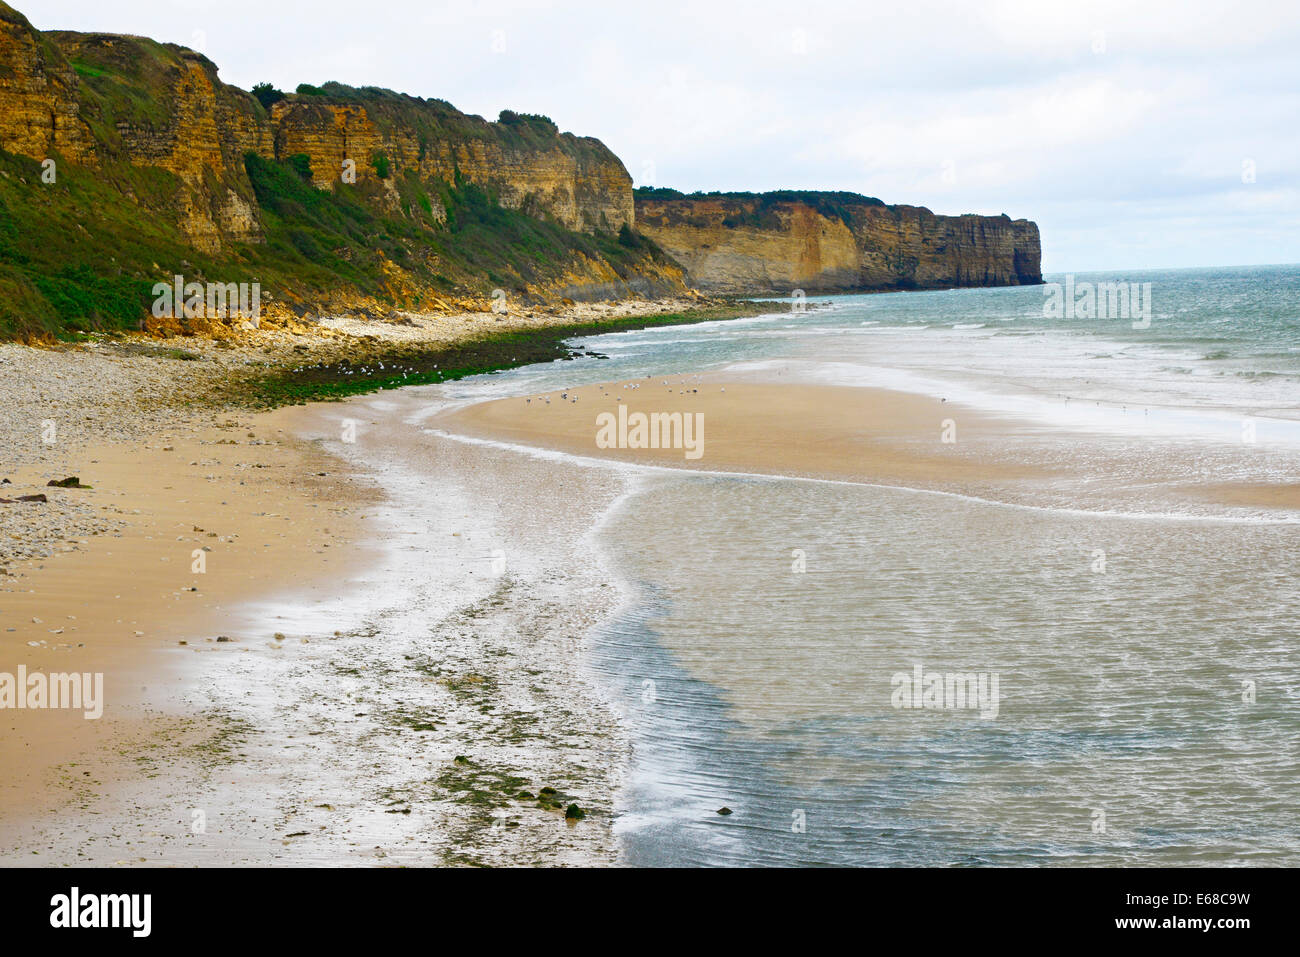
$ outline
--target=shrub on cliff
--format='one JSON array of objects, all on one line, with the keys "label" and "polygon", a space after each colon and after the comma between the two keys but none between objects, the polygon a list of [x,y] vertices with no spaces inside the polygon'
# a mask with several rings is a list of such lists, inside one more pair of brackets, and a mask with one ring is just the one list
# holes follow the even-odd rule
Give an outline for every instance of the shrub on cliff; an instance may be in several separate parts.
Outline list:
[{"label": "shrub on cliff", "polygon": [[641,236],[633,230],[627,222],[623,222],[618,234],[618,242],[622,245],[630,249],[640,249],[643,245]]},{"label": "shrub on cliff", "polygon": [[525,127],[546,135],[558,135],[558,127],[549,117],[538,114],[522,114],[509,110],[502,110],[499,115],[498,122],[504,125],[515,127]]},{"label": "shrub on cliff", "polygon": [[[175,201],[176,181],[170,173],[108,164],[92,170],[60,163],[57,184],[37,185],[42,167],[34,160],[0,151],[0,339],[67,335],[97,330],[136,329],[149,310],[152,283],[173,271],[179,237],[175,227],[146,211]],[[203,260],[201,254],[187,250],[196,266]],[[130,187],[132,199],[123,195],[122,183]]]},{"label": "shrub on cliff", "polygon": [[507,110],[501,110],[497,123],[503,134],[505,140],[517,147],[538,146],[554,140],[559,134],[558,126],[547,116],[531,114],[522,114]]},{"label": "shrub on cliff", "polygon": [[686,194],[678,190],[666,187],[658,187],[642,186],[634,189],[634,198],[641,199],[674,200],[686,198]]},{"label": "shrub on cliff", "polygon": [[286,94],[279,90],[269,83],[264,82],[256,84],[252,87],[251,93],[261,104],[265,109],[270,110],[273,104],[281,100],[285,99]]},{"label": "shrub on cliff", "polygon": [[290,167],[298,174],[301,179],[308,181],[312,179],[313,174],[310,155],[304,154],[293,154],[288,160]]},{"label": "shrub on cliff", "polygon": [[9,339],[52,334],[60,330],[59,316],[52,306],[38,291],[23,270],[0,261],[0,338]]},{"label": "shrub on cliff", "polygon": [[35,277],[34,286],[63,320],[66,327],[81,332],[105,328],[131,328],[141,318],[149,284],[132,278],[102,273],[88,263],[65,267],[55,274]]}]

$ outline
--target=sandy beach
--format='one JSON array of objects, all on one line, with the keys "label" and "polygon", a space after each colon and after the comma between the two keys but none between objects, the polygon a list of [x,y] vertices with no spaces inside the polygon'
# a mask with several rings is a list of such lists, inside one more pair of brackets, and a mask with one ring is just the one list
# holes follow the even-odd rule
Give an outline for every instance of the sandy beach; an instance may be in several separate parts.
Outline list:
[{"label": "sandy beach", "polygon": [[[136,758],[111,744],[136,733],[158,734],[160,722],[147,716],[168,698],[168,686],[184,680],[185,658],[218,648],[233,654],[242,639],[223,634],[231,609],[238,603],[314,585],[327,592],[367,555],[359,541],[366,502],[373,502],[376,493],[337,471],[338,462],[286,435],[273,415],[229,421],[224,427],[168,430],[141,442],[86,446],[76,457],[75,473],[89,489],[41,489],[52,497],[71,498],[99,512],[108,527],[49,559],[11,566],[0,596],[5,626],[6,670],[104,673],[108,718],[88,722],[75,710],[7,710],[0,754],[11,771],[0,790],[0,819],[9,824],[25,809],[51,807],[51,795],[51,778],[74,781],[83,793],[94,778],[125,775]],[[28,466],[11,475],[16,488],[26,492],[44,486],[49,466]],[[167,738],[180,729],[161,728]],[[40,509],[34,504],[8,508]]]},{"label": "sandy beach", "polygon": [[[88,349],[62,353],[5,346],[0,361],[24,371],[5,442],[13,457],[0,497],[47,496],[0,506],[1,671],[103,673],[104,716],[90,721],[74,710],[5,710],[0,757],[13,770],[0,787],[0,859],[10,864],[598,864],[621,860],[613,825],[632,747],[618,708],[587,669],[585,638],[627,600],[591,534],[632,487],[627,473],[599,465],[607,461],[713,472],[802,477],[956,494],[970,501],[1080,504],[1100,485],[1108,508],[1122,507],[1134,488],[1117,479],[1139,471],[1143,488],[1160,476],[1121,444],[990,412],[937,395],[807,383],[734,373],[650,376],[466,403],[437,385],[257,413],[197,401],[220,375],[299,353],[297,335],[273,332],[259,354],[185,342],[203,357],[198,363]],[[1162,492],[1228,507],[1287,509],[1295,505],[1295,486],[1223,481],[1168,487]],[[659,444],[628,439],[640,414],[697,424]],[[571,453],[563,461],[519,455],[518,445]],[[57,424],[55,442],[40,439],[51,415]],[[410,336],[401,324],[373,336]],[[49,486],[76,475],[82,487]]]},{"label": "sandy beach", "polygon": [[[207,941],[375,939],[378,920],[447,903],[460,926],[481,908],[532,925],[519,898],[483,893],[491,881],[550,881],[534,906],[554,912],[584,880],[708,881],[708,901],[801,871],[855,886],[897,923],[926,923],[938,890],[948,925],[991,926],[1024,940],[1169,931],[1236,938],[1281,926],[1271,872],[1300,865],[1300,645],[1300,166],[1289,116],[1300,102],[1300,5],[1061,4],[789,5],[516,3],[474,11],[436,4],[187,4],[0,1],[0,847],[6,939]],[[317,920],[318,882],[340,915]]]},{"label": "sandy beach", "polygon": [[[366,734],[388,744],[415,735],[431,757],[405,792],[376,769],[371,742],[347,750],[335,739],[317,767],[273,783],[298,739],[340,738],[362,695],[390,700],[404,680],[391,669],[418,656],[373,646],[374,626],[330,611],[299,629],[267,619],[266,606],[349,609],[384,591],[383,569],[399,574],[394,549],[442,550],[442,537],[407,547],[414,524],[399,517],[368,447],[410,444],[400,428],[380,439],[373,397],[259,413],[216,407],[204,399],[217,379],[252,364],[301,356],[301,348],[346,350],[350,335],[389,338],[388,323],[343,324],[316,337],[274,330],[231,348],[200,339],[172,342],[203,357],[197,363],[103,347],[62,351],[0,346],[11,404],[0,510],[0,672],[103,674],[103,717],[88,720],[76,709],[4,709],[0,759],[10,771],[0,786],[0,858],[10,864],[340,862],[360,853],[351,832],[375,832],[360,859],[374,863],[396,853],[394,820],[426,822],[422,837],[403,836],[407,863],[588,863],[611,860],[610,809],[622,748],[612,716],[574,669],[575,634],[540,633],[526,649],[518,637],[541,625],[530,609],[546,588],[484,574],[480,553],[467,565],[498,591],[464,594],[466,607],[427,609],[451,650],[421,645],[409,692],[405,707],[388,707]],[[422,344],[454,340],[488,329],[472,317],[459,330],[438,317],[393,328],[405,342],[423,330]],[[231,699],[274,679],[285,682],[273,727],[251,725],[248,702]],[[300,826],[283,791],[303,784],[317,799],[310,806],[330,823]],[[670,303],[630,303],[624,308],[584,305],[547,322],[670,308]],[[476,548],[487,510],[460,516],[451,543]],[[524,674],[506,664],[558,641],[555,653]],[[465,613],[499,622],[492,634],[462,634]],[[355,449],[341,445],[341,423],[350,414],[362,425]],[[346,691],[314,683],[323,669],[357,683]],[[189,814],[205,807],[214,819],[206,841]],[[579,802],[587,817],[580,828],[564,822],[565,806]],[[213,810],[246,805],[264,810],[231,818]],[[599,753],[571,767],[576,741]],[[498,805],[532,809],[519,820],[505,820]],[[585,602],[595,616],[610,600],[597,593]],[[369,659],[368,675],[338,659]],[[495,724],[499,707],[515,715],[508,727]],[[323,710],[308,721],[301,710],[309,701]],[[459,826],[426,827],[430,814]],[[80,487],[49,486],[75,475]]]}]

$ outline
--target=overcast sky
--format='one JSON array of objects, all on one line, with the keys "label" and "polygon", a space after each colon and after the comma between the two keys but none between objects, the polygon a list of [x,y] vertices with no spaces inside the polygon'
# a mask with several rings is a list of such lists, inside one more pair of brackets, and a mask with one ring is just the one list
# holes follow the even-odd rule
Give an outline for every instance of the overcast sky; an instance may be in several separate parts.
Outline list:
[{"label": "overcast sky", "polygon": [[263,79],[285,89],[332,80],[445,99],[464,111],[494,118],[502,108],[547,114],[564,130],[601,138],[625,163],[636,182],[686,190],[808,188],[849,190],[947,213],[1001,213],[1037,220],[1042,232],[1045,271],[1300,262],[1300,3],[1276,2],[1057,2],[1053,0],[876,3],[871,0],[584,2],[532,0],[348,0],[9,0],[40,28],[135,33],[199,48],[219,65],[223,80],[246,88]]}]

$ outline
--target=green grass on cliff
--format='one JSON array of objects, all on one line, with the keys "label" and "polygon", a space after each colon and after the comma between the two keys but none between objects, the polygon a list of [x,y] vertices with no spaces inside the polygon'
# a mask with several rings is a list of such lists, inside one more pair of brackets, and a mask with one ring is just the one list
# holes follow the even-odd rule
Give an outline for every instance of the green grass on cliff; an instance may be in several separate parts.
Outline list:
[{"label": "green grass on cliff", "polygon": [[[383,187],[372,182],[335,185],[332,190],[319,190],[303,177],[292,163],[277,163],[250,153],[244,160],[266,225],[266,250],[252,250],[249,255],[273,265],[276,259],[293,263],[301,280],[324,282],[329,275],[342,277],[359,289],[374,294],[382,292],[377,283],[381,258],[394,262],[438,288],[485,294],[498,287],[512,291],[561,277],[577,258],[607,261],[620,278],[633,278],[644,261],[668,262],[661,251],[647,240],[635,249],[611,235],[575,233],[551,220],[501,206],[494,192],[470,182],[423,184],[411,170],[395,179],[402,216],[379,216]],[[434,214],[434,199],[445,213],[445,221]],[[418,309],[415,302],[399,304]]]},{"label": "green grass on cliff", "polygon": [[178,48],[144,38],[132,38],[128,44],[107,36],[52,31],[46,35],[69,45],[71,52],[68,61],[80,79],[82,104],[79,115],[90,127],[97,141],[115,151],[121,147],[120,123],[142,130],[166,130],[170,123],[174,108],[169,72],[174,69]]},{"label": "green grass on cliff", "polygon": [[[396,179],[400,211],[384,214],[383,187],[372,182],[320,191],[303,176],[302,163],[269,161],[250,154],[245,164],[262,216],[266,243],[233,245],[217,257],[196,251],[175,223],[177,204],[187,187],[170,172],[123,163],[90,170],[58,159],[56,183],[43,183],[38,161],[0,151],[0,338],[72,337],[85,332],[135,330],[149,313],[153,285],[178,273],[194,281],[259,282],[263,292],[287,301],[310,302],[347,289],[395,307],[417,310],[426,306],[420,293],[406,295],[389,287],[384,264],[397,264],[419,286],[438,292],[487,295],[498,286],[516,295],[531,285],[559,279],[582,259],[606,261],[618,276],[633,279],[646,264],[666,260],[649,241],[632,247],[615,236],[573,233],[554,222],[500,207],[492,193],[471,184],[442,184],[431,191],[411,174]],[[435,203],[447,213],[443,223],[434,215]]]},{"label": "green grass on cliff", "polygon": [[696,192],[689,194],[668,187],[639,187],[634,192],[635,198],[647,200],[691,200],[702,199],[732,201],[743,206],[722,223],[730,229],[745,226],[753,228],[779,228],[779,222],[774,216],[774,207],[780,204],[800,203],[813,209],[828,219],[839,219],[851,228],[853,224],[852,209],[860,206],[886,207],[885,203],[879,199],[848,191],[779,190],[762,193],[729,191]]},{"label": "green grass on cliff", "polygon": [[173,271],[193,272],[181,264],[188,254],[192,266],[203,267],[168,218],[150,214],[123,195],[124,187],[147,203],[172,194],[178,185],[170,174],[157,170],[108,167],[95,173],[59,161],[55,184],[42,183],[40,163],[0,151],[0,338],[52,336],[65,337],[95,330],[136,329],[152,301],[151,286]]}]

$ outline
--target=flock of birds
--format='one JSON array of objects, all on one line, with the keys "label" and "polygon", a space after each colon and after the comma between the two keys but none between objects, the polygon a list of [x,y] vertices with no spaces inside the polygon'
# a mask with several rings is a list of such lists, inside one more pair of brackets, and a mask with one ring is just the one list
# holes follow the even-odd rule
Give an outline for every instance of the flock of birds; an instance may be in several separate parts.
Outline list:
[{"label": "flock of birds", "polygon": [[[573,403],[578,403],[577,388],[570,387],[559,394],[559,400]],[[531,406],[535,397],[538,401],[539,406],[551,404],[551,398],[549,394],[524,398],[525,404]],[[641,388],[644,383],[636,382],[621,383],[621,389],[634,391]],[[682,395],[699,393],[699,388],[677,389],[677,394]],[[662,384],[670,394],[674,391],[674,385],[667,380],[662,380]],[[608,398],[612,394],[602,385],[602,397]],[[614,395],[616,402],[623,402],[622,396]],[[702,382],[702,376],[694,376],[696,382]],[[725,387],[720,387],[720,393],[726,393]],[[653,376],[646,376],[647,380],[652,380]],[[681,381],[678,385],[685,384],[686,379]]]},{"label": "flock of birds", "polygon": [[319,363],[294,367],[290,371],[294,374],[326,374],[342,377],[358,376],[362,378],[377,377],[389,378],[399,375],[405,380],[408,376],[435,371],[439,368],[436,363],[426,370],[411,366],[386,365],[382,360],[376,360],[375,366],[365,365],[353,366],[347,363]]}]

